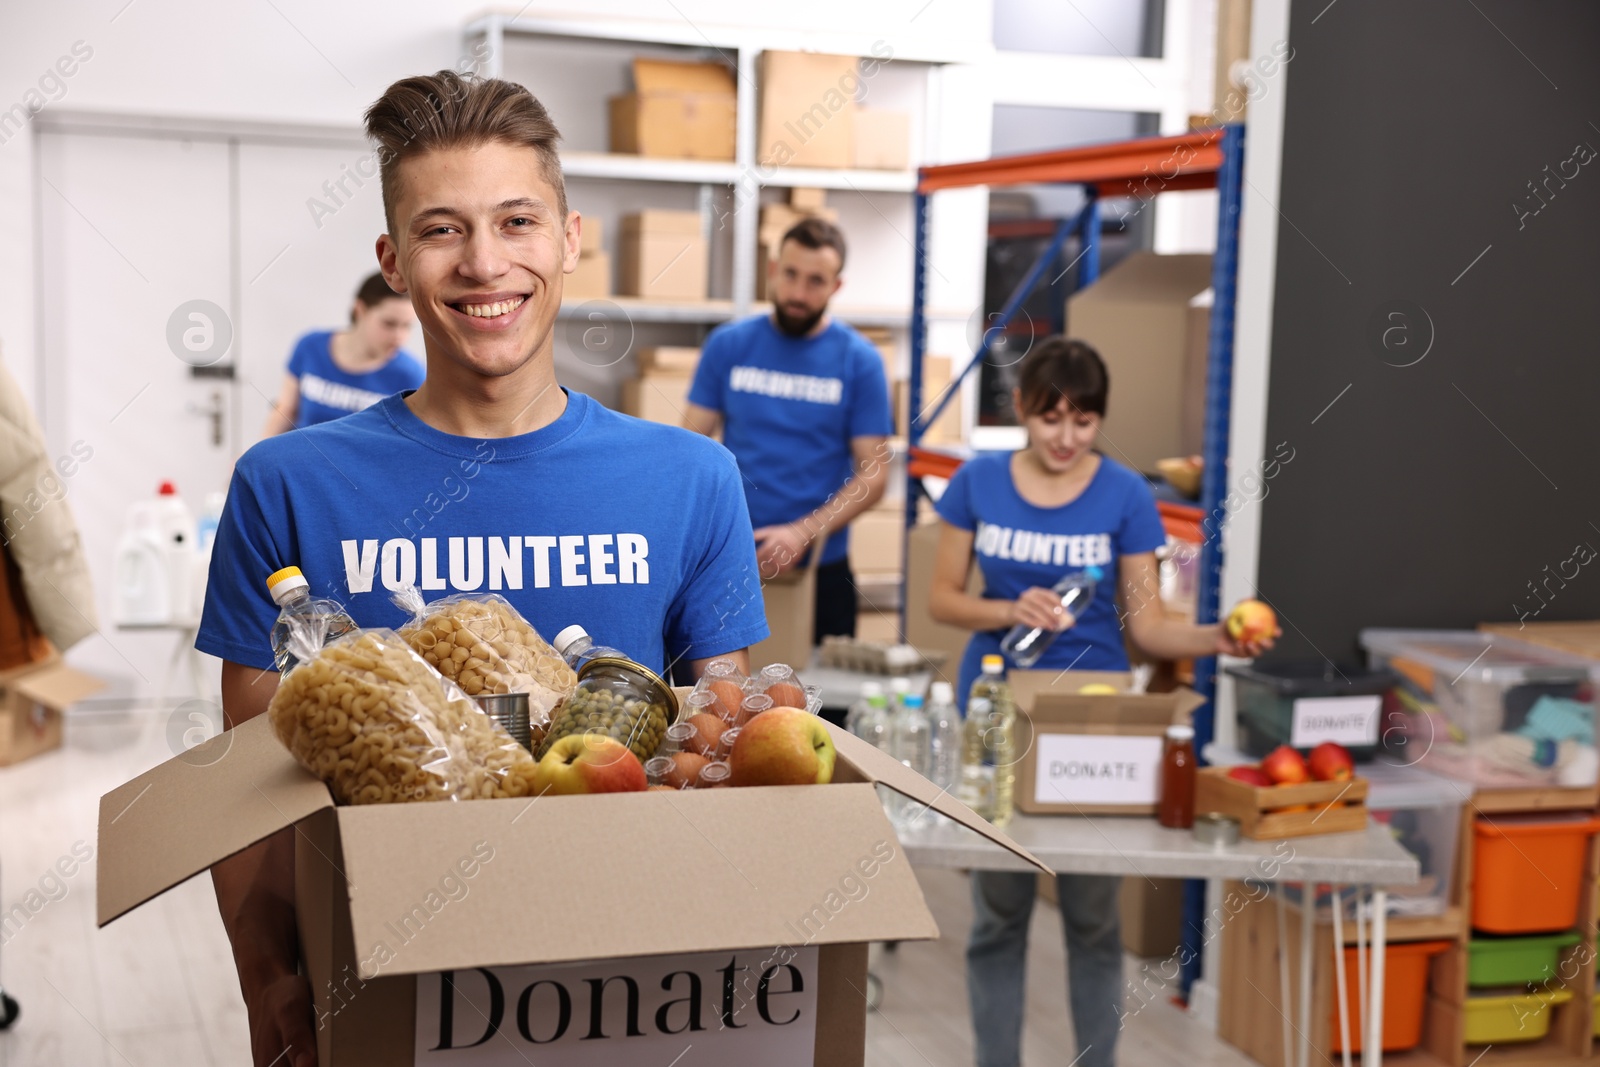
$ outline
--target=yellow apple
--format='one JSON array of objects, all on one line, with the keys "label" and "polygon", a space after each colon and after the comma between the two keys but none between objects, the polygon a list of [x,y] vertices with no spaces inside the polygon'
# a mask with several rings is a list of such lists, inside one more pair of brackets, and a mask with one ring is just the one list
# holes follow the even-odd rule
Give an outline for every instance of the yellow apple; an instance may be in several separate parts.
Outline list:
[{"label": "yellow apple", "polygon": [[613,792],[644,791],[649,783],[639,759],[621,742],[602,734],[569,734],[556,741],[538,764],[535,780],[535,794],[568,795]]},{"label": "yellow apple", "polygon": [[1272,608],[1259,600],[1247,599],[1238,603],[1228,615],[1225,624],[1226,631],[1234,640],[1249,644],[1254,644],[1273,638],[1278,632],[1277,617]]},{"label": "yellow apple", "polygon": [[731,784],[735,786],[825,784],[831,780],[837,754],[825,724],[818,717],[795,708],[773,708],[754,717],[741,730],[728,759],[731,769]]},{"label": "yellow apple", "polygon": [[1081,687],[1078,692],[1083,695],[1115,695],[1119,692],[1115,687],[1104,683],[1093,683]]}]

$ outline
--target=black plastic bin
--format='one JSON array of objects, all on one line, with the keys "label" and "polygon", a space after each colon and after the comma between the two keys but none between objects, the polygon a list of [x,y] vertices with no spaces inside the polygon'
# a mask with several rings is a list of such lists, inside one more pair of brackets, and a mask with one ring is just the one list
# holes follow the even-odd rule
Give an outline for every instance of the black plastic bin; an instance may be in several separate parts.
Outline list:
[{"label": "black plastic bin", "polygon": [[[1390,669],[1331,665],[1324,661],[1268,665],[1230,666],[1225,669],[1235,680],[1238,740],[1243,751],[1258,757],[1292,741],[1296,701],[1302,699],[1381,698],[1368,744],[1346,744],[1356,762],[1368,762],[1377,756],[1382,730],[1382,698],[1399,680]],[[1313,745],[1295,746],[1304,754]]]}]

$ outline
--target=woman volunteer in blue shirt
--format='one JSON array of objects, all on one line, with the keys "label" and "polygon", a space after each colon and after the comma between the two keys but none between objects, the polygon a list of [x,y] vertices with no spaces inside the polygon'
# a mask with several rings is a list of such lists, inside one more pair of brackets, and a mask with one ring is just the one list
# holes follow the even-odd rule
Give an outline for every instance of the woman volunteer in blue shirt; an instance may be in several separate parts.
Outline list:
[{"label": "woman volunteer in blue shirt", "polygon": [[312,331],[298,339],[289,359],[286,377],[263,432],[265,437],[327,421],[368,408],[385,397],[420,387],[426,374],[420,361],[402,349],[416,320],[409,297],[392,291],[380,272],[366,278],[355,295],[348,329],[340,331]]},{"label": "woman volunteer in blue shirt", "polygon": [[[1027,433],[1027,447],[1013,454],[981,456],[961,466],[937,506],[943,522],[929,608],[935,620],[974,630],[961,664],[957,690],[963,703],[985,655],[999,655],[1002,635],[1017,623],[1061,631],[1034,669],[1127,670],[1123,622],[1135,645],[1152,657],[1175,659],[1219,654],[1251,657],[1267,646],[1237,644],[1218,625],[1198,626],[1167,618],[1160,607],[1156,551],[1166,539],[1151,491],[1141,475],[1094,450],[1107,402],[1109,376],[1097,352],[1083,343],[1054,336],[1025,356],[1012,402]],[[980,871],[971,874],[975,918],[966,956],[978,1067],[1015,1067],[1020,1061],[1027,933],[1037,886],[1033,873]],[[1110,1067],[1120,1026],[1122,954],[1117,906],[1118,877],[1058,874],[1058,894],[1066,938],[1072,1015],[1082,1067]],[[1081,615],[1068,616],[1051,588],[1065,573],[1093,565],[1107,574]],[[981,596],[964,591],[974,555],[985,579]]]}]

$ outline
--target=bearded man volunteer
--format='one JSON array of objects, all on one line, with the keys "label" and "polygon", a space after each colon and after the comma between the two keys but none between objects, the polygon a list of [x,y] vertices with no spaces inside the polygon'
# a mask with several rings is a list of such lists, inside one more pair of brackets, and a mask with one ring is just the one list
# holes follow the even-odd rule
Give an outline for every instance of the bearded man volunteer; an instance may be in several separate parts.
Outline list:
[{"label": "bearded man volunteer", "polygon": [[806,561],[809,547],[823,534],[828,535],[817,572],[813,646],[829,635],[855,636],[858,606],[848,555],[848,523],[883,496],[888,474],[887,440],[893,425],[883,362],[876,349],[857,332],[828,315],[828,302],[841,286],[846,247],[842,232],[824,219],[806,218],[787,231],[768,270],[773,312],[717,328],[705,342],[689,394],[684,426],[710,436],[720,430],[742,473],[762,577],[770,578]]},{"label": "bearded man volunteer", "polygon": [[[224,714],[230,726],[264,711],[276,686],[268,634],[276,614],[263,580],[282,566],[298,565],[319,595],[333,596],[364,626],[398,626],[405,616],[389,599],[393,591],[414,583],[429,600],[453,593],[499,593],[546,636],[574,622],[654,669],[693,679],[714,656],[747,661],[745,649],[769,633],[764,618],[738,595],[755,580],[756,556],[735,464],[723,448],[690,433],[621,416],[556,383],[552,332],[564,282],[578,261],[581,218],[567,210],[554,126],[543,106],[518,84],[440,73],[394,83],[366,114],[367,134],[378,143],[387,232],[377,239],[378,264],[392,290],[410,297],[424,336],[428,374],[424,385],[348,417],[261,442],[239,460],[216,539],[198,648],[221,658]],[[311,1067],[316,1061],[311,990],[299,967],[294,908],[294,845],[289,830],[213,867],[214,883],[247,1003],[255,1063]],[[672,471],[670,491],[659,487],[656,471]]]}]

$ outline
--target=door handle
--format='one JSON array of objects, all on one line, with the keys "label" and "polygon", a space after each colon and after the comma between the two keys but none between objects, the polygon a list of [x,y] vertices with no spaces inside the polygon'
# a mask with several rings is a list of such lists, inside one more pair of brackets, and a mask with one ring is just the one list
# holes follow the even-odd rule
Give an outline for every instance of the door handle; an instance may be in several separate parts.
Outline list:
[{"label": "door handle", "polygon": [[223,447],[223,422],[225,411],[222,391],[212,391],[210,405],[202,405],[191,402],[185,406],[188,413],[209,418],[211,423],[211,442],[214,447]]}]

